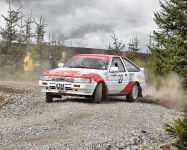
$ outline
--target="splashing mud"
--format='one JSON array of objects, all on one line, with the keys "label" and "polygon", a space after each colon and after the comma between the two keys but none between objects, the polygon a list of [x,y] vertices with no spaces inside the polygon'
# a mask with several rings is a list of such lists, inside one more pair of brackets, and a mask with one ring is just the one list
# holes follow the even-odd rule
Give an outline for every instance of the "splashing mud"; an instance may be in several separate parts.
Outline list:
[{"label": "splashing mud", "polygon": [[186,91],[182,88],[182,82],[181,78],[177,75],[173,73],[165,77],[160,78],[159,83],[158,85],[158,82],[153,84],[148,84],[146,90],[145,89],[144,94],[147,98],[148,96],[149,101],[157,103],[165,106],[172,107],[182,107],[186,105],[187,105],[187,95]]}]

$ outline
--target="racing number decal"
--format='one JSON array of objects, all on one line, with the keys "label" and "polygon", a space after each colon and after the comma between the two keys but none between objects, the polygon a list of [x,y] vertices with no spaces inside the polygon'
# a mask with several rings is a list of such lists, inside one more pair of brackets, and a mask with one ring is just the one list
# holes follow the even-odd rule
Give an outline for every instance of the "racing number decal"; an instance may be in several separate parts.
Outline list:
[{"label": "racing number decal", "polygon": [[118,79],[118,83],[122,83],[123,79],[123,75],[118,75],[119,81]]}]

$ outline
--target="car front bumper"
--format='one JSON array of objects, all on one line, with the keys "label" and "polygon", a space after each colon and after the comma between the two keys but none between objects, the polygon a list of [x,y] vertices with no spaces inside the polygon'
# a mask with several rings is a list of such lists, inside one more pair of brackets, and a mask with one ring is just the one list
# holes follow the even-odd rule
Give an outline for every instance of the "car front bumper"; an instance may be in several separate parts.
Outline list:
[{"label": "car front bumper", "polygon": [[39,84],[40,88],[41,86],[41,91],[47,93],[49,93],[61,95],[77,95],[88,96],[92,95],[95,89],[96,85],[96,83],[76,83],[62,82],[46,81],[41,81],[40,79]]}]

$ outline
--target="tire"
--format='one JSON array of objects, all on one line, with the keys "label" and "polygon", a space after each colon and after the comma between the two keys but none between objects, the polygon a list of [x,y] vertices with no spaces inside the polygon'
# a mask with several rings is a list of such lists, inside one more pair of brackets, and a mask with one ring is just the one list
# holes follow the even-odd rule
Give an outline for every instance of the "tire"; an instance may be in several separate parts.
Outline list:
[{"label": "tire", "polygon": [[135,84],[134,85],[132,89],[129,94],[126,95],[126,100],[129,102],[134,102],[138,97],[139,92],[138,94],[139,90],[139,88],[137,83]]},{"label": "tire", "polygon": [[97,103],[101,103],[101,102],[103,98],[103,84],[102,83],[98,83],[98,85],[96,87],[94,94],[94,102]]},{"label": "tire", "polygon": [[46,101],[47,103],[51,103],[53,101],[53,97],[50,93],[46,93]]}]

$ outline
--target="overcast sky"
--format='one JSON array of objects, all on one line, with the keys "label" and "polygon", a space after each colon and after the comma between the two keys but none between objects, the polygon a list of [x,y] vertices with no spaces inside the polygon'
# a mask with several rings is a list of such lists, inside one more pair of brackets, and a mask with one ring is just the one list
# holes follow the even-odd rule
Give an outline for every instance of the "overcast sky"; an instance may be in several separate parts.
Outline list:
[{"label": "overcast sky", "polygon": [[[149,36],[148,38],[149,33],[157,28],[153,20],[154,12],[160,10],[159,4],[159,0],[0,0],[0,14],[7,15],[8,6],[8,2],[11,1],[11,4],[16,8],[22,3],[22,9],[26,17],[32,8],[33,18],[38,18],[42,14],[45,18],[47,25],[47,33],[62,33],[65,39],[65,45],[70,46],[72,40],[72,45],[80,47],[101,48],[106,48],[110,40],[110,36],[114,29],[118,36],[123,42],[127,44],[133,37],[137,36],[139,41],[139,47],[142,51],[146,51],[146,45],[148,44]],[[4,24],[3,18],[0,16],[0,26],[2,27]]]}]

